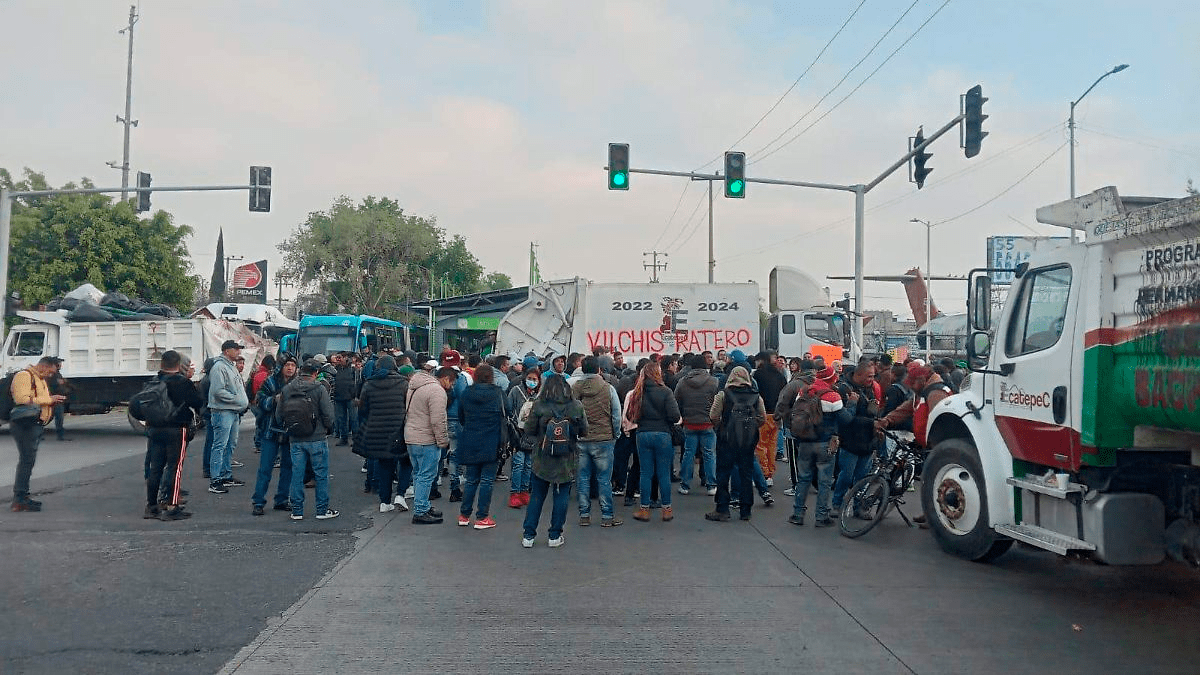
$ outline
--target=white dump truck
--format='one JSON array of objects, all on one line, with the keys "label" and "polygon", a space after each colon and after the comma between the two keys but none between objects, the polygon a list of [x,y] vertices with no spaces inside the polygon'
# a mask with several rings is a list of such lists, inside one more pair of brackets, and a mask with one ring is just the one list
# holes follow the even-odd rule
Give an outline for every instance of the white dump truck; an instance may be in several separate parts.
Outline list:
[{"label": "white dump truck", "polygon": [[624,353],[630,362],[653,353],[666,354],[740,349],[749,356],[759,349],[759,298],[757,285],[752,283],[601,283],[575,278],[530,286],[529,299],[514,308],[502,319],[497,334],[497,353],[519,358],[531,352],[540,357],[574,352],[590,354],[593,347],[602,345]]},{"label": "white dump truck", "polygon": [[274,342],[257,335],[243,323],[216,319],[164,319],[160,321],[118,321],[72,322],[67,319],[65,310],[49,312],[25,311],[17,313],[25,322],[12,328],[5,341],[0,363],[0,372],[7,373],[29,367],[46,355],[63,359],[62,374],[71,384],[66,410],[76,414],[103,413],[124,403],[157,373],[162,353],[173,349],[191,358],[197,368],[195,379],[200,379],[200,368],[206,358],[220,354],[220,344],[229,338],[245,345],[246,367],[242,375],[248,380],[260,358],[278,348]]},{"label": "white dump truck", "polygon": [[1154,564],[1168,554],[1193,564],[1200,563],[1200,196],[1175,199],[1122,197],[1109,186],[1086,196],[1037,210],[1038,221],[1083,230],[1087,241],[1040,250],[1019,267],[1002,311],[992,318],[989,270],[972,271],[968,303],[970,384],[932,409],[926,429],[932,449],[923,469],[922,500],[935,539],[946,551],[972,560],[990,560],[1018,541],[1062,554],[1083,554],[1110,564]]},{"label": "white dump truck", "polygon": [[848,301],[842,301],[843,307],[835,306],[830,300],[827,289],[822,287],[807,273],[792,267],[778,266],[771,270],[769,278],[769,319],[763,338],[763,347],[789,357],[800,357],[806,354],[823,357],[828,364],[836,360],[852,363],[862,355],[862,349],[853,343]]}]

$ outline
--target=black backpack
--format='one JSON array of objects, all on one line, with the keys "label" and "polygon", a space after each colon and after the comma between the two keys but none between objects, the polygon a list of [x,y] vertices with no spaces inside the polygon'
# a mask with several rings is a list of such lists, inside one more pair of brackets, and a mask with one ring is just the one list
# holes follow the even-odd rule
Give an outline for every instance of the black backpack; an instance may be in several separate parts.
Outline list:
[{"label": "black backpack", "polygon": [[561,457],[569,455],[571,451],[571,443],[573,431],[571,423],[564,410],[554,411],[554,416],[547,421],[544,428],[545,432],[543,436],[542,446],[550,457]]},{"label": "black backpack", "polygon": [[136,394],[131,399],[129,405],[129,413],[135,419],[143,422],[152,427],[164,427],[173,425],[181,407],[176,405],[171,401],[166,379],[156,379],[149,382]]},{"label": "black backpack", "polygon": [[280,405],[280,411],[281,425],[286,433],[293,437],[306,437],[311,436],[316,432],[318,410],[317,405],[306,391],[293,391],[283,399]]},{"label": "black backpack", "polygon": [[0,420],[9,421],[11,411],[14,406],[12,394],[12,385],[15,373],[15,371],[0,379],[0,388],[3,388],[0,392]]},{"label": "black backpack", "polygon": [[760,395],[755,391],[738,391],[726,389],[720,433],[720,443],[728,449],[744,451],[757,445],[761,423],[757,405]]},{"label": "black backpack", "polygon": [[819,395],[814,392],[811,386],[806,386],[801,389],[796,398],[791,409],[791,417],[789,423],[789,430],[794,438],[801,440],[816,440],[819,435],[819,429],[823,421],[824,416],[821,407]]}]

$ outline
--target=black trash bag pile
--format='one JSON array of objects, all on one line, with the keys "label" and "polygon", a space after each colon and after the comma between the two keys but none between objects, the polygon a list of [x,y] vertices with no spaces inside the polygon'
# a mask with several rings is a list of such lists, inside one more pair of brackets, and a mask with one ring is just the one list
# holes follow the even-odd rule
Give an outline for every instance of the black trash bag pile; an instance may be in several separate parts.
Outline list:
[{"label": "black trash bag pile", "polygon": [[181,314],[174,308],[164,304],[150,303],[117,292],[105,293],[96,305],[94,294],[80,293],[81,288],[62,297],[56,298],[47,305],[49,310],[67,309],[67,320],[74,322],[130,321],[150,321],[180,318]]}]

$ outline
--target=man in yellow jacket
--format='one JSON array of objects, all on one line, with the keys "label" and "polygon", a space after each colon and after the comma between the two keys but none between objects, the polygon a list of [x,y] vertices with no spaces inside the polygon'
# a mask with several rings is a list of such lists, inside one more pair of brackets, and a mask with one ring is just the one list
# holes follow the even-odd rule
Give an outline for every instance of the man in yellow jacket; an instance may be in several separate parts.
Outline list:
[{"label": "man in yellow jacket", "polygon": [[43,427],[52,419],[53,406],[65,400],[65,395],[50,395],[47,381],[56,371],[62,360],[55,357],[45,356],[35,365],[14,374],[11,386],[14,416],[20,417],[17,413],[20,406],[35,406],[39,408],[38,414],[10,421],[10,432],[17,446],[19,455],[14,485],[14,495],[10,510],[17,512],[33,512],[41,510],[42,503],[29,498],[29,481],[36,459],[36,455],[43,433]]}]

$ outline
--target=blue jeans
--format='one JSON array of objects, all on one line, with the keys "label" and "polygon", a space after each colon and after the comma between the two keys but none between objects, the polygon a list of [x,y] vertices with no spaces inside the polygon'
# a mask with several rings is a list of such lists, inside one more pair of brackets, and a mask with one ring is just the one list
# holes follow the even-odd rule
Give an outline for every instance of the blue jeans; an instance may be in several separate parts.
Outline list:
[{"label": "blue jeans", "polygon": [[787,433],[782,424],[780,424],[777,431],[776,456],[777,461],[784,457],[785,457],[785,434]]},{"label": "blue jeans", "polygon": [[856,455],[843,449],[839,451],[837,460],[839,473],[833,492],[832,507],[835,511],[841,508],[845,494],[854,483],[866,476],[870,468],[872,458],[870,454],[862,456]]},{"label": "blue jeans", "polygon": [[311,463],[316,485],[315,491],[316,515],[324,514],[329,506],[328,466],[329,454],[327,442],[323,439],[318,441],[302,442],[291,441],[292,472],[290,501],[293,515],[304,515],[304,470],[307,463]]},{"label": "blue jeans", "polygon": [[430,490],[436,478],[441,452],[435,445],[408,445],[409,453],[413,468],[414,492],[414,501],[413,505],[414,515],[422,515],[428,512],[431,507],[429,499]]},{"label": "blue jeans", "polygon": [[641,471],[639,478],[642,506],[647,508],[650,504],[651,481],[653,476],[657,476],[660,489],[660,499],[664,508],[671,506],[671,484],[670,477],[674,459],[674,453],[669,432],[639,432],[636,436]]},{"label": "blue jeans", "polygon": [[472,507],[478,490],[478,502],[477,515],[479,519],[487,518],[489,513],[494,481],[497,469],[497,462],[492,461],[482,464],[471,464],[463,465],[465,475],[464,480],[464,492],[460,510],[461,515],[470,517],[472,513]]},{"label": "blue jeans", "polygon": [[212,410],[211,415],[211,425],[209,429],[209,435],[213,438],[210,458],[208,466],[210,475],[212,480],[224,480],[232,478],[231,462],[233,452],[236,448],[240,419],[238,412],[225,410]]},{"label": "blue jeans", "polygon": [[830,443],[826,442],[796,442],[794,462],[797,478],[793,508],[793,515],[803,517],[806,510],[806,502],[814,472],[817,476],[818,485],[815,510],[817,521],[828,517],[830,495],[833,479],[833,470],[834,458],[828,451]]},{"label": "blue jeans", "polygon": [[515,451],[512,456],[510,490],[512,494],[530,491],[531,468],[532,464],[531,453],[522,451]]},{"label": "blue jeans", "polygon": [[341,401],[334,400],[334,407],[335,414],[334,423],[335,427],[334,434],[342,441],[347,441],[349,435],[355,433],[357,426],[357,410],[353,400]]},{"label": "blue jeans", "polygon": [[715,457],[716,435],[714,429],[698,430],[692,430],[684,428],[684,447],[680,472],[681,488],[690,489],[690,482],[693,476],[695,455],[698,445],[702,455],[702,470],[701,483],[704,487],[716,485],[715,466],[716,462]]},{"label": "blue jeans", "polygon": [[542,508],[548,494],[553,490],[553,502],[551,518],[548,533],[548,539],[557,539],[562,533],[565,522],[572,483],[551,484],[534,475],[531,479],[531,491],[530,500],[523,526],[523,535],[525,539],[535,539]]},{"label": "blue jeans", "polygon": [[261,451],[254,493],[252,497],[252,504],[256,506],[265,506],[266,496],[274,469],[274,463],[277,456],[280,460],[280,475],[273,505],[279,506],[288,502],[292,471],[292,461],[289,443],[285,440],[281,442],[278,435],[274,432],[266,431],[263,436],[261,442]]},{"label": "blue jeans", "polygon": [[594,471],[598,486],[601,517],[606,520],[613,518],[613,501],[611,480],[612,476],[615,444],[614,440],[590,442],[577,442],[580,453],[579,462],[578,483],[580,487],[578,494],[579,516],[590,516],[590,507],[591,503],[589,492],[590,482]]}]

